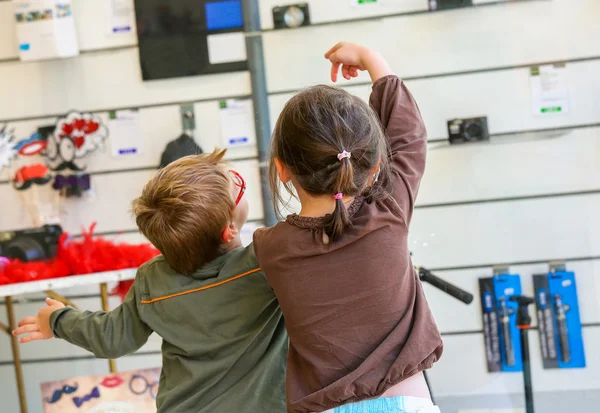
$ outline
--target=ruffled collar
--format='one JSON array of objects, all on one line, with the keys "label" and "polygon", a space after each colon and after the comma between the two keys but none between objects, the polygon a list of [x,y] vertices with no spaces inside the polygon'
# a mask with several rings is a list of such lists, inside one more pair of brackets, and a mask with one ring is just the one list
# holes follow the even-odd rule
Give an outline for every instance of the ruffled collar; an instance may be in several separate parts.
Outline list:
[{"label": "ruffled collar", "polygon": [[[303,229],[318,230],[322,229],[324,225],[325,217],[310,217],[300,216],[297,214],[291,214],[286,217],[286,222],[290,224]],[[348,208],[347,208],[349,216],[351,217],[355,214],[365,201],[365,196],[357,196],[352,202]]]}]

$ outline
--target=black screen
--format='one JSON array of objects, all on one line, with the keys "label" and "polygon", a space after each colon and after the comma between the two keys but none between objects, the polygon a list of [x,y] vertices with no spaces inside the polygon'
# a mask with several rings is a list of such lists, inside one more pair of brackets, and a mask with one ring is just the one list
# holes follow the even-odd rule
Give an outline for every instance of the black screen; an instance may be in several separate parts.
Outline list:
[{"label": "black screen", "polygon": [[135,0],[137,27],[141,68],[144,80],[158,79],[247,70],[247,61],[219,64],[209,64],[207,36],[213,34],[236,32],[242,31],[241,0]]}]

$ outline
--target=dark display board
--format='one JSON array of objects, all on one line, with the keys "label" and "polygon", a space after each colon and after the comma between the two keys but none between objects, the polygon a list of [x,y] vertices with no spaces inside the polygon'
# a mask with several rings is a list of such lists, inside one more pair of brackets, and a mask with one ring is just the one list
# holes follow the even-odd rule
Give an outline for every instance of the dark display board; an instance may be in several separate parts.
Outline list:
[{"label": "dark display board", "polygon": [[[242,0],[135,0],[135,5],[141,67],[144,80],[160,79],[248,70],[247,60],[212,64],[209,55],[209,37],[215,38],[222,34],[243,32]],[[212,54],[219,52],[213,50]]]}]

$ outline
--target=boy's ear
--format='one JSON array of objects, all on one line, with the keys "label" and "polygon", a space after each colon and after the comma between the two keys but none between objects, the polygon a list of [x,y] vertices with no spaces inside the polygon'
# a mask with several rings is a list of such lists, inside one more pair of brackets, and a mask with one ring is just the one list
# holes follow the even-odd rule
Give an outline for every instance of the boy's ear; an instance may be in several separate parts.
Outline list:
[{"label": "boy's ear", "polygon": [[292,178],[292,176],[287,167],[280,159],[276,157],[274,160],[278,173],[279,178],[282,183],[288,183]]},{"label": "boy's ear", "polygon": [[239,231],[236,226],[232,223],[224,229],[221,235],[223,243],[227,244],[231,242],[236,238],[239,233]]}]

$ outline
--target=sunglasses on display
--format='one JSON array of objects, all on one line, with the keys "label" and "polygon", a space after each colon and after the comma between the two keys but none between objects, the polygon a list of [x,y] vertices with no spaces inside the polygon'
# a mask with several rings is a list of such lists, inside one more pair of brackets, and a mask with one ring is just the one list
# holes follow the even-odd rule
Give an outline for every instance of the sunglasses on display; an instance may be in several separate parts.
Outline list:
[{"label": "sunglasses on display", "polygon": [[240,188],[239,193],[237,197],[235,202],[235,206],[239,206],[238,205],[241,200],[242,199],[247,187],[246,182],[242,176],[237,172],[233,170],[230,170],[234,177],[233,181],[236,187]]}]

